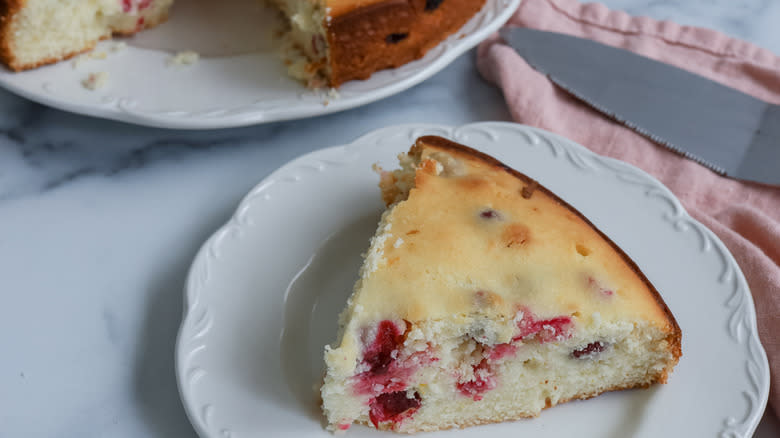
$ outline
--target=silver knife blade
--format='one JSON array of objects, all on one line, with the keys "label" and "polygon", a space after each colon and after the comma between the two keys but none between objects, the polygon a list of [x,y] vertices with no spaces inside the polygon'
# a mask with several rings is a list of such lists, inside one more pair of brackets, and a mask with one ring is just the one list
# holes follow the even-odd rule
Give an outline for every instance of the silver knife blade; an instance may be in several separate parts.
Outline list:
[{"label": "silver knife blade", "polygon": [[573,36],[524,28],[503,28],[500,34],[532,67],[546,75],[556,84],[597,110],[651,139],[723,175],[773,185],[780,184],[780,105],[773,105],[690,72],[627,51]]}]

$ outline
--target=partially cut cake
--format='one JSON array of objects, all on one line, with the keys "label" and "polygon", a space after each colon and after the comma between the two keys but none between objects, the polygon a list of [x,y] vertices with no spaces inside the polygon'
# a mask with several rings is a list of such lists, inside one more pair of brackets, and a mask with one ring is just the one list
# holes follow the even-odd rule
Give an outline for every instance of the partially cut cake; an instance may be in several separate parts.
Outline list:
[{"label": "partially cut cake", "polygon": [[380,429],[410,433],[476,425],[536,416],[542,409],[574,399],[584,399],[609,391],[665,383],[681,354],[681,331],[658,292],[629,257],[576,210],[534,180],[477,151],[437,136],[420,137],[408,153],[400,157],[401,169],[381,174],[382,195],[388,206],[373,237],[353,293],[341,315],[339,340],[325,348],[326,375],[321,390],[324,411],[331,430],[346,430],[355,422]]},{"label": "partially cut cake", "polygon": [[398,67],[421,57],[429,50],[461,27],[482,8],[486,0],[269,0],[288,16],[290,26],[289,37],[293,43],[306,57],[302,68],[290,69],[291,74],[316,87],[320,79],[332,87],[337,87],[345,82],[356,79],[366,79],[379,70]]},{"label": "partially cut cake", "polygon": [[[301,55],[301,62],[291,62],[290,74],[315,87],[325,85],[335,87],[354,79],[366,79],[379,70],[396,67],[421,57],[430,49],[456,31],[481,9],[486,0],[266,0],[284,13],[289,24],[287,38],[296,54]],[[115,34],[131,34],[165,20],[173,0],[0,0],[0,61],[12,70],[23,70],[58,61],[90,49],[100,40]],[[224,7],[231,7],[230,2],[224,2]]]}]

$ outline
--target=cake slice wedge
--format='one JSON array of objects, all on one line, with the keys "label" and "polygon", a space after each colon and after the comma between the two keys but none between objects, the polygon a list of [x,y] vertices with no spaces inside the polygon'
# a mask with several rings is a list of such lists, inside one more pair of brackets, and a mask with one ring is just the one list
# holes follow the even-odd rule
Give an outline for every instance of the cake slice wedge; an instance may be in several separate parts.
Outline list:
[{"label": "cake slice wedge", "polygon": [[420,137],[408,153],[400,156],[401,169],[381,174],[380,188],[387,206],[370,245],[353,292],[341,316],[339,340],[325,348],[326,375],[321,390],[324,411],[331,430],[346,430],[355,422],[380,429],[411,433],[483,424],[537,416],[541,410],[573,399],[589,398],[608,391],[665,383],[681,355],[681,331],[668,307],[637,265],[614,243],[572,207],[532,179],[475,150],[439,137]]},{"label": "cake slice wedge", "polygon": [[166,20],[173,0],[0,0],[0,61],[12,70],[17,71],[29,69],[59,61],[92,49],[98,41],[117,35],[131,35],[144,29],[152,27]]}]

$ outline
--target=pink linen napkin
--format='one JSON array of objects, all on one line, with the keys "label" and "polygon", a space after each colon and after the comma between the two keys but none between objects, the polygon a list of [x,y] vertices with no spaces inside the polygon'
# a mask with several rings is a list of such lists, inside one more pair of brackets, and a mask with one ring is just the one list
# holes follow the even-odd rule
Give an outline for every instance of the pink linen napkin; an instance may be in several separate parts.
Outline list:
[{"label": "pink linen napkin", "polygon": [[[597,153],[625,161],[655,176],[676,194],[690,214],[717,234],[730,250],[746,276],[756,305],[760,338],[768,354],[771,372],[770,403],[780,417],[780,188],[732,180],[718,175],[693,161],[687,160],[593,110],[556,86],[532,68],[511,48],[494,35],[479,46],[477,60],[480,73],[502,89],[512,116],[517,122],[542,128],[570,138]],[[633,17],[596,3],[581,4],[575,0],[524,0],[508,24],[569,34],[624,48],[699,74],[769,102],[780,103],[780,57],[747,42],[731,38],[713,30],[679,25],[668,21],[658,21],[645,17]]]}]

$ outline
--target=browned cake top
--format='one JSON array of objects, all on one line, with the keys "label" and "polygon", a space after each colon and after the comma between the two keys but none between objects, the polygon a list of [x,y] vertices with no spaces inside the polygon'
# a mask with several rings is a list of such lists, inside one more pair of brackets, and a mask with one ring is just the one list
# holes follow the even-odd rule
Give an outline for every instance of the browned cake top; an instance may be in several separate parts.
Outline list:
[{"label": "browned cake top", "polygon": [[455,315],[482,315],[498,318],[512,318],[521,307],[530,308],[541,316],[563,314],[589,316],[597,312],[602,319],[627,321],[641,319],[669,328],[676,325],[659,295],[630,259],[574,209],[531,179],[478,152],[437,137],[422,137],[409,153],[420,158],[408,200],[400,202],[387,214],[368,255],[361,284],[353,298],[353,304],[358,306],[360,318],[367,322],[392,317],[414,321],[446,318]]}]

